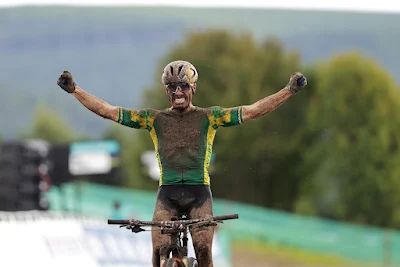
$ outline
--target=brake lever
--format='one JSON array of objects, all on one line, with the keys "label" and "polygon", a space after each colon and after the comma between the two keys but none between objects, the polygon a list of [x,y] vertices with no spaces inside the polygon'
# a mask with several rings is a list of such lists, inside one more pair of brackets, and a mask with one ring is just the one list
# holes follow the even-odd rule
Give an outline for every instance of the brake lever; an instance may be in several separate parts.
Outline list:
[{"label": "brake lever", "polygon": [[130,228],[132,231],[132,232],[137,233],[145,231],[146,230],[138,226],[135,226]]},{"label": "brake lever", "polygon": [[140,226],[129,224],[125,224],[123,225],[118,226],[121,227],[119,228],[125,227],[125,228],[130,230],[135,233],[138,233],[146,230],[140,227]]}]

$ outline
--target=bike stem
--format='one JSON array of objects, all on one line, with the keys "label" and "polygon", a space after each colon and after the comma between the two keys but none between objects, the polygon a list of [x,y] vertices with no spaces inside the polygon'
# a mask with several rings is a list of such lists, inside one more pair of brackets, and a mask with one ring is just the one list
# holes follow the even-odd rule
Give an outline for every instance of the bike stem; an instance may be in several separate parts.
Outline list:
[{"label": "bike stem", "polygon": [[188,252],[187,245],[188,245],[187,228],[183,233],[182,242],[182,246],[184,250],[183,252],[185,257],[186,255],[187,257]]}]

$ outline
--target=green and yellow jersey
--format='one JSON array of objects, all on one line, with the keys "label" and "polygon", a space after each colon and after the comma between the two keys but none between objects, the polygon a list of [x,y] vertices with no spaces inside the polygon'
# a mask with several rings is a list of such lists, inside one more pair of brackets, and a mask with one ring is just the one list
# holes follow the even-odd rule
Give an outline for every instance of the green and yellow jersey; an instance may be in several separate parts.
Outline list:
[{"label": "green and yellow jersey", "polygon": [[161,173],[159,185],[184,184],[196,185],[200,184],[210,185],[210,177],[208,173],[208,167],[210,163],[214,138],[218,127],[225,127],[238,125],[242,123],[242,107],[226,108],[215,106],[216,107],[204,108],[195,107],[187,113],[181,113],[173,109],[159,110],[149,109],[133,110],[120,107],[119,112],[118,122],[123,125],[138,129],[144,129],[148,130],[153,141]]}]

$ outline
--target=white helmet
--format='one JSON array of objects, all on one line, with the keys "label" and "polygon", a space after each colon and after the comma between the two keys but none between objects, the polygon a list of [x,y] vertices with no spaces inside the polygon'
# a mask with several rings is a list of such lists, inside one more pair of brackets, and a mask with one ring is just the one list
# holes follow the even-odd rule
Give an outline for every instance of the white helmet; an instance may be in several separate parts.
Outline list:
[{"label": "white helmet", "polygon": [[164,68],[162,76],[162,82],[165,86],[166,85],[170,83],[184,83],[193,84],[197,82],[198,78],[198,74],[196,69],[191,63],[186,61],[178,60],[179,61],[175,61],[171,62]]}]

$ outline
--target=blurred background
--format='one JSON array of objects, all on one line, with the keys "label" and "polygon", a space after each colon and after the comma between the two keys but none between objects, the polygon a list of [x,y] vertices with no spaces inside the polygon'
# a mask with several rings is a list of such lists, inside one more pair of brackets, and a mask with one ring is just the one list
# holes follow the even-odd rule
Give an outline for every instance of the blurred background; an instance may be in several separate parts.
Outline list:
[{"label": "blurred background", "polygon": [[383,1],[370,6],[354,0],[352,6],[344,1],[305,1],[295,4],[285,1],[278,5],[269,1],[239,1],[221,4],[151,1],[146,5],[138,1],[23,1],[0,1],[0,231],[1,265],[20,266],[33,263],[43,266],[151,266],[151,241],[148,233],[135,235],[106,224],[107,218],[128,218],[151,219],[155,202],[159,171],[151,139],[147,131],[134,130],[103,119],[90,112],[55,84],[62,70],[69,70],[82,88],[112,104],[136,109],[147,107],[162,109],[169,105],[161,83],[162,68],[170,61],[181,59],[193,62],[199,73],[198,91],[194,99],[194,105],[231,107],[252,103],[283,88],[293,71],[302,71],[310,81],[307,87],[274,112],[264,117],[237,127],[219,130],[215,142],[210,172],[216,214],[238,213],[241,217],[219,227],[213,247],[216,267],[266,266],[400,266],[400,125],[399,16],[395,4]]}]

